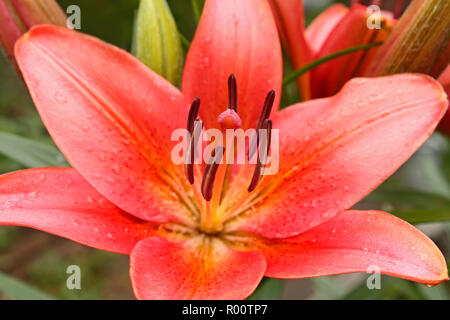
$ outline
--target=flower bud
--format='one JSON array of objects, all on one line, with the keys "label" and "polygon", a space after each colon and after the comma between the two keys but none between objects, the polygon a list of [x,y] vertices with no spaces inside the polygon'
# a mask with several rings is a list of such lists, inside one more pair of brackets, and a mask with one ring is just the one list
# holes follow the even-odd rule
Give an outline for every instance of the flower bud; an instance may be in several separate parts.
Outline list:
[{"label": "flower bud", "polygon": [[57,3],[56,0],[5,0],[10,2],[12,8],[16,13],[18,17],[23,24],[27,29],[31,28],[33,25],[42,24],[52,24],[57,25],[62,27],[66,27],[66,21],[67,17],[61,8]]},{"label": "flower bud", "polygon": [[183,58],[181,43],[176,24],[166,0],[141,0],[138,12],[137,19],[135,42],[135,50],[137,58],[153,70],[168,80],[175,85],[179,84],[181,75]]},{"label": "flower bud", "polygon": [[14,45],[16,41],[21,35],[22,31],[17,20],[9,8],[4,0],[0,0],[0,45],[9,60],[15,65],[14,54]]},{"label": "flower bud", "polygon": [[373,62],[366,73],[369,76],[379,76],[407,72],[413,72],[428,73],[436,77],[445,69],[450,60],[450,50],[446,49],[450,27],[450,1],[446,0],[414,0],[402,16],[389,37],[386,41],[379,49],[377,53],[377,58]]},{"label": "flower bud", "polygon": [[34,25],[39,24],[53,24],[66,27],[66,16],[55,0],[0,0],[0,45],[7,57],[16,68],[17,66],[14,57],[14,45],[21,35]]}]

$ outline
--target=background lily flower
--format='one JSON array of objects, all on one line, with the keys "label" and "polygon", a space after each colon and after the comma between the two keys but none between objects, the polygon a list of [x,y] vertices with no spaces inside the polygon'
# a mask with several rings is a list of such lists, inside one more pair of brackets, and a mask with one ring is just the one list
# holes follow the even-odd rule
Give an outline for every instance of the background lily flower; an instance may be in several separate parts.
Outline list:
[{"label": "background lily flower", "polygon": [[377,76],[405,72],[416,72],[425,73],[437,78],[445,69],[450,61],[450,45],[448,43],[450,28],[450,2],[446,0],[413,0],[410,4],[405,12],[400,19],[392,34],[380,48],[375,59],[364,74],[370,76]]},{"label": "background lily flower", "polygon": [[[278,27],[283,40],[293,62],[293,67],[297,69],[312,61],[333,53],[349,48],[370,43],[382,42],[387,38],[396,22],[391,12],[381,11],[380,29],[371,29],[367,28],[367,22],[372,13],[367,11],[367,7],[356,3],[349,9],[341,4],[332,5],[315,18],[308,27],[304,30],[303,0],[271,0],[274,15],[279,22]],[[341,87],[352,77],[363,75],[369,65],[373,60],[379,48],[375,47],[365,51],[359,51],[328,61],[313,69],[309,76],[309,86],[303,82],[298,81],[299,89],[303,100],[330,96],[338,92]]]},{"label": "background lily flower", "polygon": [[[197,31],[186,60],[181,92],[128,53],[92,37],[54,26],[37,26],[20,39],[16,47],[16,56],[34,102],[50,134],[73,168],[45,168],[19,171],[0,176],[0,223],[36,228],[100,249],[130,255],[130,275],[136,297],[143,299],[241,299],[252,293],[264,275],[277,278],[301,278],[353,272],[365,272],[370,265],[378,265],[383,273],[428,284],[437,284],[448,279],[445,259],[433,242],[411,225],[385,212],[348,210],[397,169],[431,134],[448,106],[442,87],[428,76],[408,74],[370,79],[352,79],[336,96],[295,105],[278,112],[279,96],[282,73],[281,51],[275,24],[268,4],[262,0],[234,1],[207,0]],[[183,165],[175,165],[171,160],[171,135],[173,130],[186,127],[186,120],[199,116],[206,128],[221,128],[218,118],[226,110],[244,129],[256,127],[261,119],[280,130],[280,170],[277,175],[267,176],[249,189],[255,166],[234,164],[227,184],[219,166],[216,180],[196,165],[193,185],[186,179]],[[212,200],[205,196],[204,184],[212,194]]]}]

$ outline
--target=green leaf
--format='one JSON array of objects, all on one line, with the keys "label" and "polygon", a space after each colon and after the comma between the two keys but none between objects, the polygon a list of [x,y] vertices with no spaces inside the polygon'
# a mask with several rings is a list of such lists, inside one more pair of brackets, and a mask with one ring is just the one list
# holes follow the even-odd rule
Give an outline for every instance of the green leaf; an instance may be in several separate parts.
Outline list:
[{"label": "green leaf", "polygon": [[450,300],[450,297],[444,284],[432,287],[428,287],[424,285],[420,284],[416,284],[416,286],[418,290],[426,299],[431,300]]},{"label": "green leaf", "polygon": [[8,298],[16,300],[54,300],[55,298],[37,289],[32,287],[25,283],[10,276],[0,272],[0,292],[4,294]]},{"label": "green leaf", "polygon": [[153,70],[175,85],[179,84],[181,76],[183,60],[183,52],[180,38],[175,21],[166,0],[141,0],[137,16],[136,32],[134,45],[136,53],[136,57]]},{"label": "green leaf", "polygon": [[420,300],[425,298],[418,288],[418,286],[422,286],[426,288],[425,286],[411,282],[406,280],[383,275],[381,275],[381,289],[368,289],[367,284],[367,279],[362,280],[360,284],[356,286],[344,296],[342,296],[342,299],[347,300],[384,300],[405,299]]},{"label": "green leaf", "polygon": [[201,11],[202,11],[200,7],[201,6],[198,2],[197,0],[191,0],[191,4],[195,19],[197,23],[199,22],[201,15]]},{"label": "green leaf", "polygon": [[441,195],[419,191],[413,189],[384,187],[376,190],[366,198],[370,201],[371,200],[381,203],[383,209],[411,223],[437,222],[450,220],[450,200]]},{"label": "green leaf", "polygon": [[52,166],[55,167],[61,167],[68,166],[63,155],[56,148],[41,142],[35,141],[8,133],[0,132],[0,153],[16,161],[29,168],[46,167]]},{"label": "green leaf", "polygon": [[316,60],[296,70],[284,77],[283,82],[283,87],[294,81],[300,76],[321,64],[344,55],[352,53],[356,51],[363,50],[367,50],[371,48],[376,46],[380,46],[383,42],[376,42],[349,48],[327,55]]},{"label": "green leaf", "polygon": [[320,296],[321,299],[338,299],[345,294],[345,288],[335,280],[333,276],[325,276],[323,277],[318,277],[312,279],[314,283],[315,289],[316,294]]},{"label": "green leaf", "polygon": [[[371,289],[373,290],[368,289],[367,284],[367,279],[364,279],[361,283],[348,292],[343,296],[342,295],[341,299],[346,300],[374,300],[378,299],[382,295],[383,291],[382,289]],[[382,279],[382,283],[381,281],[382,287],[383,287],[387,285],[383,278]]]},{"label": "green leaf", "polygon": [[272,278],[264,278],[261,283],[255,291],[247,300],[277,300],[281,298],[283,291],[285,282],[286,281]]}]

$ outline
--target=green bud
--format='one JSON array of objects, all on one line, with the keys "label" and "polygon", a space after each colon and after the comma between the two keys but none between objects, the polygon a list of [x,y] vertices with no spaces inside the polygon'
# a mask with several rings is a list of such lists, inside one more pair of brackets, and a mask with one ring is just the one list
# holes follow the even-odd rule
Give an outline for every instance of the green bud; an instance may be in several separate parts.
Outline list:
[{"label": "green bud", "polygon": [[183,59],[183,54],[179,35],[176,24],[166,0],[141,0],[137,16],[136,32],[135,39],[135,49],[137,58],[153,70],[175,85],[179,84],[181,75]]},{"label": "green bud", "polygon": [[395,26],[391,34],[385,42],[380,48],[375,59],[366,74],[370,76],[379,76],[397,73],[408,72],[416,72],[427,73],[436,77],[445,69],[450,60],[450,50],[447,48],[450,29],[450,0],[413,0],[406,11]]}]

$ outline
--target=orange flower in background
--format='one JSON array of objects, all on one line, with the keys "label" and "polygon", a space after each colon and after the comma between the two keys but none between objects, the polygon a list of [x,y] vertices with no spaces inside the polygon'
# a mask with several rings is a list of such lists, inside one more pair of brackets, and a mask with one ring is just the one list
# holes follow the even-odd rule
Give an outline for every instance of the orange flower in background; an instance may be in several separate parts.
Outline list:
[{"label": "orange flower in background", "polygon": [[[16,58],[34,102],[48,131],[73,168],[44,168],[19,171],[0,176],[0,224],[37,228],[102,250],[130,255],[130,275],[136,297],[142,299],[242,299],[251,294],[264,276],[279,278],[302,278],[354,272],[366,272],[369,266],[377,265],[383,273],[432,285],[448,280],[446,261],[434,243],[413,226],[385,212],[348,210],[375,188],[412,155],[431,134],[447,109],[446,95],[439,83],[427,76],[408,74],[369,79],[359,78],[351,80],[334,96],[295,105],[278,112],[282,78],[282,57],[275,24],[268,3],[260,0],[235,1],[207,0],[186,60],[181,91],[126,52],[90,36],[50,25],[35,27],[16,44]],[[173,130],[188,127],[192,133],[192,120],[201,119],[205,129],[223,129],[225,115],[227,123],[237,127],[279,130],[279,173],[255,178],[255,164],[177,166],[171,159]]]},{"label": "orange flower in background", "polygon": [[[277,21],[281,36],[292,60],[294,68],[297,69],[312,61],[333,53],[349,48],[370,43],[382,42],[387,38],[396,22],[391,13],[386,11],[380,11],[380,28],[367,28],[367,22],[374,13],[361,4],[354,4],[350,9],[341,4],[332,5],[315,18],[305,31],[304,24],[303,0],[270,0]],[[375,47],[369,50],[355,52],[326,62],[315,68],[309,73],[298,80],[299,89],[303,100],[330,96],[337,93],[348,80],[356,76],[364,75],[369,65],[374,59],[379,48]]]}]

